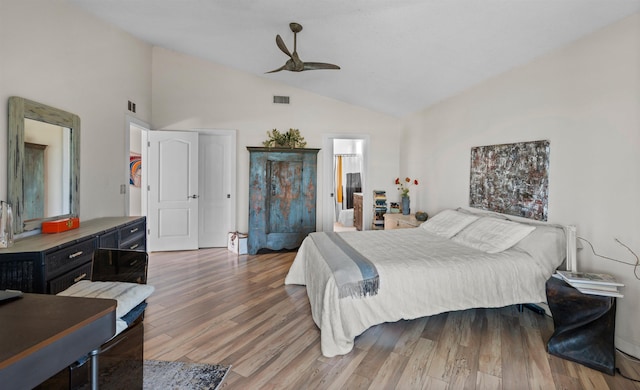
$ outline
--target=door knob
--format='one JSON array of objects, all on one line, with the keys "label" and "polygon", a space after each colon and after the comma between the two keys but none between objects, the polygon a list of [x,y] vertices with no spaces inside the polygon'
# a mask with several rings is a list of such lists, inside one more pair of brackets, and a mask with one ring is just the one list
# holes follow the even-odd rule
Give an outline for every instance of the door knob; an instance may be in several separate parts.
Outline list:
[{"label": "door knob", "polygon": [[199,196],[195,194],[187,197],[190,198],[195,199],[199,198]]}]

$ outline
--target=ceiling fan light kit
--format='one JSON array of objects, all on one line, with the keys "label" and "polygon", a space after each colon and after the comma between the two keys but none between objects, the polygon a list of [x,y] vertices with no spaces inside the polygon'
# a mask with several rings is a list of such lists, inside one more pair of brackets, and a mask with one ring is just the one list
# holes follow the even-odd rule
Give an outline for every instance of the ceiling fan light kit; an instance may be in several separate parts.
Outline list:
[{"label": "ceiling fan light kit", "polygon": [[289,57],[289,59],[282,67],[266,72],[267,73],[273,73],[285,70],[296,72],[310,70],[333,69],[340,69],[340,67],[333,64],[317,62],[303,62],[299,57],[297,51],[297,33],[303,29],[302,25],[293,22],[288,25],[294,34],[294,49],[292,53],[288,50],[280,35],[276,35],[276,44],[281,51]]}]

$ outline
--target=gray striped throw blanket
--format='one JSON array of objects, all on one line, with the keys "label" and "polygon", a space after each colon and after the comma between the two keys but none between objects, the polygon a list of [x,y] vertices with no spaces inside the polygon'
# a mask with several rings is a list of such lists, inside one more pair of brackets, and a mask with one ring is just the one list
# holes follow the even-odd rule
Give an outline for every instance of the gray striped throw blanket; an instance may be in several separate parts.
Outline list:
[{"label": "gray striped throw blanket", "polygon": [[342,298],[350,296],[355,298],[376,295],[379,287],[379,276],[376,268],[374,264],[348,244],[339,234],[332,232],[317,232],[309,234],[313,241],[333,273],[339,292],[339,297]]}]

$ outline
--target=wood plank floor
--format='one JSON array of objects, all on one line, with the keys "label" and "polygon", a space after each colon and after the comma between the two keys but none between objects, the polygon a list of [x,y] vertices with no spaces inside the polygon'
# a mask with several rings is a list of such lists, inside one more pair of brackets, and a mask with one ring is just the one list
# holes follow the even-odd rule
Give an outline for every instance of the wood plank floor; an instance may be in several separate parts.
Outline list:
[{"label": "wood plank floor", "polygon": [[[340,357],[326,358],[321,355],[319,332],[312,320],[306,291],[303,286],[284,286],[283,281],[296,253],[281,253],[239,257],[223,248],[196,251],[151,253],[148,282],[157,288],[148,301],[145,322],[145,359],[185,361],[233,365],[223,385],[223,389],[510,389],[640,389],[640,385],[618,375],[611,376],[547,354],[544,346],[553,330],[552,319],[525,310],[522,314],[513,307],[459,311],[413,320],[382,324],[371,328],[357,338],[353,352]],[[618,355],[617,363],[625,374],[640,379],[640,366]]]}]

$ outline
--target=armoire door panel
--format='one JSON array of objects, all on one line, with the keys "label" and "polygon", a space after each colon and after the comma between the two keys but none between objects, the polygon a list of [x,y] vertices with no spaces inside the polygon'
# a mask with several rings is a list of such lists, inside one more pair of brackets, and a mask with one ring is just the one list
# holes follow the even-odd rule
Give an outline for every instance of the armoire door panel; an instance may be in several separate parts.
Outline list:
[{"label": "armoire door panel", "polygon": [[299,231],[302,226],[302,210],[304,198],[301,196],[302,170],[303,161],[270,161],[268,163],[269,169],[268,186],[269,190],[268,195],[268,215],[267,234],[278,233],[294,233]]}]

